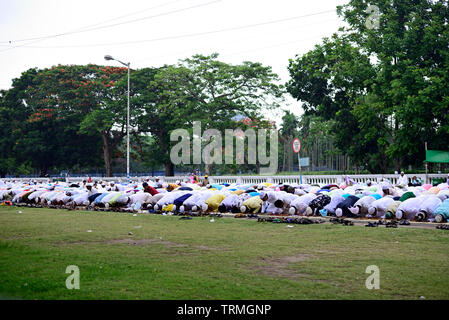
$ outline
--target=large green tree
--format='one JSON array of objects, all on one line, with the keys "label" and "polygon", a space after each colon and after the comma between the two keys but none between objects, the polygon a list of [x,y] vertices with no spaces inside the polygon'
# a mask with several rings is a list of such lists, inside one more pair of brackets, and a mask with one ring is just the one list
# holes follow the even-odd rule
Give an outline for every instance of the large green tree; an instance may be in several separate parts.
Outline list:
[{"label": "large green tree", "polygon": [[288,68],[292,79],[287,83],[287,89],[293,97],[303,102],[303,107],[306,116],[314,114],[324,121],[334,120],[330,123],[336,146],[344,153],[352,158],[357,170],[358,165],[363,164],[367,153],[377,151],[372,148],[373,144],[367,138],[361,130],[358,120],[352,111],[359,98],[366,90],[375,74],[375,70],[370,61],[369,57],[351,43],[347,37],[334,34],[330,39],[325,38],[322,44],[316,45],[314,49],[302,56],[290,61]]},{"label": "large green tree", "polygon": [[[9,173],[28,174],[35,170],[39,171],[40,175],[44,175],[53,168],[68,169],[74,166],[83,166],[88,167],[95,163],[98,147],[97,140],[78,132],[79,118],[64,116],[57,102],[57,96],[52,96],[47,92],[48,76],[45,70],[31,69],[22,74],[19,78],[13,80],[12,88],[5,92],[2,98],[1,106],[2,138],[2,162],[10,167],[1,166]],[[6,174],[4,169],[2,175]]]},{"label": "large green tree", "polygon": [[293,156],[292,143],[297,134],[298,129],[299,121],[295,115],[288,110],[284,110],[284,114],[282,118],[282,122],[280,130],[280,140],[282,144],[282,151],[283,149],[282,157],[283,162],[282,171],[287,172],[293,171]]},{"label": "large green tree", "polygon": [[313,50],[290,62],[289,69],[292,78],[288,84],[288,91],[296,98],[304,102],[305,113],[319,116],[325,121],[332,120],[335,143],[344,153],[350,156],[356,166],[362,164],[375,171],[385,171],[389,162],[393,160],[396,171],[406,164],[421,165],[424,158],[424,143],[428,140],[430,149],[449,149],[448,87],[444,84],[448,82],[449,68],[448,52],[449,34],[447,26],[449,15],[448,1],[412,0],[379,0],[375,1],[352,0],[337,10],[348,24],[338,35],[325,40]]},{"label": "large green tree", "polygon": [[[182,128],[192,130],[193,122],[200,120],[202,131],[213,128],[222,132],[226,129],[233,129],[238,126],[232,118],[238,114],[244,115],[251,119],[261,119],[263,110],[277,107],[282,99],[283,88],[277,84],[278,76],[272,72],[271,67],[264,66],[259,63],[245,62],[239,65],[232,65],[218,60],[218,54],[213,54],[209,56],[196,55],[191,58],[183,60],[174,66],[164,66],[155,73],[149,73],[145,76],[150,80],[154,75],[154,80],[150,82],[144,81],[138,86],[147,87],[142,92],[140,105],[144,106],[145,110],[139,123],[145,125],[147,130],[157,139],[160,146],[160,156],[164,161],[166,168],[166,175],[173,175],[173,166],[169,157],[170,145],[170,132],[175,129]],[[206,172],[210,173],[211,166],[206,166]]]},{"label": "large green tree", "polygon": [[[376,123],[379,129],[384,131],[388,137],[387,141],[382,137],[379,142],[389,156],[395,159],[395,166],[397,170],[404,164],[421,164],[424,157],[424,144],[427,140],[432,149],[449,149],[449,119],[448,104],[449,90],[446,84],[449,79],[449,51],[447,45],[449,41],[449,32],[448,26],[449,12],[448,1],[414,0],[391,1],[387,0],[366,1],[362,0],[351,0],[348,4],[339,8],[340,14],[349,25],[344,32],[370,56],[377,66],[377,72],[369,98],[362,98],[360,114],[366,112],[370,113],[368,109],[375,109],[374,118],[368,119],[365,114],[365,120]],[[365,22],[374,15],[366,10],[371,4],[378,7],[378,28],[372,28]]]},{"label": "large green tree", "polygon": [[[104,163],[107,177],[112,175],[112,162],[115,152],[126,134],[126,89],[117,85],[120,80],[125,81],[127,68],[106,67],[94,65],[59,65],[51,68],[41,70],[35,80],[35,84],[27,91],[31,105],[37,111],[32,117],[38,114],[38,120],[49,115],[63,121],[73,122],[78,135],[91,136],[90,144],[98,147],[98,142],[101,142]],[[67,142],[68,146],[77,142],[75,133],[72,140]],[[86,151],[86,155],[92,157],[97,153],[90,154]],[[139,112],[131,108],[133,114]],[[49,130],[49,134],[57,133]]]}]

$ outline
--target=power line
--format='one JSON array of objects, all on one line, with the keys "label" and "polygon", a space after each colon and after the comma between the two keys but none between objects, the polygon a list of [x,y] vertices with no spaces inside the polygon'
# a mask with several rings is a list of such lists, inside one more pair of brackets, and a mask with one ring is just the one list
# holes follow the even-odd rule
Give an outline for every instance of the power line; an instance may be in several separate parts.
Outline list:
[{"label": "power line", "polygon": [[4,41],[0,41],[0,43],[13,43],[22,42],[41,39],[46,39],[65,35],[70,34],[100,25],[127,17],[142,13],[147,11],[150,10],[166,6],[175,3],[185,0],[176,0],[170,2],[155,6],[144,9],[120,16],[106,20],[93,24],[79,28],[75,29],[76,30],[65,32],[65,33],[43,36],[16,40]]},{"label": "power line", "polygon": [[[184,50],[155,56],[143,58],[143,59],[134,60],[134,63],[141,63],[146,61],[162,59],[162,58],[166,58],[168,56],[178,56],[186,54],[192,52],[192,48],[188,50]],[[329,22],[335,22],[342,21],[337,18],[332,18],[334,19],[330,19],[318,22],[311,23],[303,25],[301,25],[301,27],[305,27],[318,24],[318,23]],[[304,39],[300,39],[292,41],[290,41],[287,43],[277,44],[273,46],[279,46],[297,42],[301,41],[305,41],[313,38],[306,38]],[[256,49],[250,49],[245,51],[236,53],[226,54],[220,54],[221,57],[230,55],[234,55],[240,53],[250,52],[256,50],[258,50]],[[220,42],[220,46],[224,44],[229,46],[230,42],[226,43]],[[260,49],[264,49],[272,47],[270,46],[266,46],[264,47],[258,49]],[[220,52],[220,50],[217,50],[213,49],[217,52]],[[250,38],[253,39],[253,37]]]},{"label": "power line", "polygon": [[[25,39],[19,41],[29,41],[36,40],[32,43],[35,43],[47,39],[74,34],[87,32],[113,27],[120,25],[127,24],[158,17],[181,12],[196,8],[197,8],[213,4],[222,1],[220,0],[216,0],[180,9],[162,13],[155,15],[150,16],[132,20],[109,25],[86,29],[69,32],[58,34],[48,36]],[[7,48],[7,49],[0,51],[0,53],[20,47],[39,48],[39,46],[29,46],[29,44],[21,45]],[[43,48],[48,48],[46,47],[40,47]]]},{"label": "power line", "polygon": [[247,25],[227,28],[209,31],[195,33],[157,38],[142,40],[131,41],[110,43],[96,44],[71,45],[57,46],[29,46],[27,45],[23,47],[29,48],[46,49],[66,48],[89,47],[93,47],[112,46],[134,44],[153,42],[193,37],[213,34],[225,32],[234,31],[256,27],[273,24],[285,22],[313,16],[320,15],[332,12],[335,12],[335,10],[328,10],[320,12],[304,15],[281,19]]}]

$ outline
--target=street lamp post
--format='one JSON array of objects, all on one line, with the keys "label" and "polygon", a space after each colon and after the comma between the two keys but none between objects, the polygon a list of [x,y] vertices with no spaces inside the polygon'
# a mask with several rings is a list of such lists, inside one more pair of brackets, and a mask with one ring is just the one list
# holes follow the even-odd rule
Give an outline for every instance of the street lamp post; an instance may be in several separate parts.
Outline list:
[{"label": "street lamp post", "polygon": [[130,148],[128,147],[130,146],[129,141],[129,128],[130,108],[130,61],[129,63],[125,63],[119,60],[115,59],[111,56],[110,55],[106,55],[104,56],[105,60],[114,60],[126,66],[128,70],[128,80],[127,101],[127,125],[126,129],[127,133],[127,178],[129,183],[130,178],[129,155]]}]

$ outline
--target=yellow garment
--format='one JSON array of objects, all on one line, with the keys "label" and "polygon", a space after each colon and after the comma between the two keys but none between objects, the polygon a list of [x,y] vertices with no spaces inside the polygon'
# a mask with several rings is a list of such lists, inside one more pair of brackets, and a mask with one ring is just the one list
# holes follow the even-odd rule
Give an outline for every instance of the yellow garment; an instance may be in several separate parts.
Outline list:
[{"label": "yellow garment", "polygon": [[208,210],[213,211],[217,211],[220,204],[220,203],[227,197],[222,194],[217,194],[210,196],[205,202],[208,206]]},{"label": "yellow garment", "polygon": [[262,202],[261,198],[259,196],[255,196],[245,200],[242,204],[242,206],[244,206],[248,208],[249,210],[246,211],[252,211],[255,213],[256,213],[260,210]]},{"label": "yellow garment", "polygon": [[236,191],[232,191],[231,194],[240,195],[244,193],[244,191],[242,190],[234,190]]},{"label": "yellow garment", "polygon": [[165,206],[164,206],[162,210],[163,211],[169,212],[173,211],[174,204],[170,204]]},{"label": "yellow garment", "polygon": [[400,201],[395,201],[391,203],[390,203],[387,208],[387,212],[392,212],[390,213],[395,214],[399,206],[402,202]]},{"label": "yellow garment", "polygon": [[438,187],[433,187],[428,190],[430,193],[436,194],[435,195],[439,193],[440,192],[440,188]]},{"label": "yellow garment", "polygon": [[272,185],[271,183],[265,182],[267,183],[264,183],[262,184],[268,187]]},{"label": "yellow garment", "polygon": [[179,185],[170,183],[167,188],[168,191],[172,191],[180,187]]}]

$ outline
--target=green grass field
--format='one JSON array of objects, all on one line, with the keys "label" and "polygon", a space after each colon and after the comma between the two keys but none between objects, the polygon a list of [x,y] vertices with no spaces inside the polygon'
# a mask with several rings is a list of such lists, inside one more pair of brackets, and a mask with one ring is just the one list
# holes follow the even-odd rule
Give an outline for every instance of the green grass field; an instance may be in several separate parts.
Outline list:
[{"label": "green grass field", "polygon": [[[117,213],[5,207],[1,207],[0,215],[0,297],[30,299],[418,299],[423,296],[427,299],[449,299],[449,231],[432,229],[415,229],[404,227],[395,229],[334,225],[330,224],[298,225],[288,228],[286,224],[259,223],[255,221],[226,218],[216,219],[212,224],[207,217],[181,221],[177,216],[137,215]],[[380,290],[369,290],[365,288],[366,268],[370,265],[377,265],[380,270]],[[65,272],[68,265],[77,265],[80,271],[80,290],[68,290],[65,285],[68,276]]]}]

